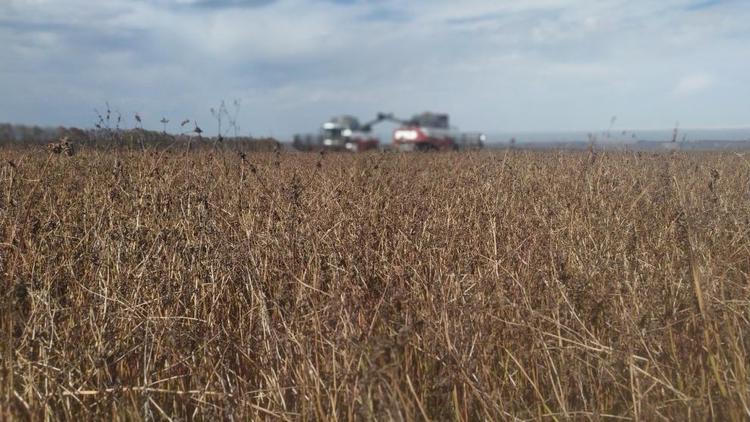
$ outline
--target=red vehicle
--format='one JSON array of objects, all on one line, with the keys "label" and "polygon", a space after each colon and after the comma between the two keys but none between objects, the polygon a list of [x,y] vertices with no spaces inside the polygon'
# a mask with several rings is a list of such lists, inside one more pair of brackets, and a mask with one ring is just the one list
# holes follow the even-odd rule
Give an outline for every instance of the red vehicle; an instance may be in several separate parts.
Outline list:
[{"label": "red vehicle", "polygon": [[474,133],[462,133],[449,125],[449,116],[445,114],[425,112],[414,116],[411,120],[398,120],[389,115],[383,115],[401,124],[400,128],[396,129],[393,134],[393,144],[395,148],[401,151],[455,150],[462,149],[481,148],[485,138],[484,134]]},{"label": "red vehicle", "polygon": [[486,137],[480,133],[462,133],[449,125],[449,118],[448,114],[430,113],[424,113],[416,115],[408,120],[397,119],[390,113],[378,113],[376,118],[369,122],[361,124],[357,118],[347,115],[334,117],[322,125],[319,135],[296,135],[294,139],[294,146],[301,150],[325,149],[339,151],[360,152],[379,148],[379,139],[371,134],[373,126],[384,121],[390,121],[401,125],[393,133],[393,146],[401,151],[455,150],[462,149],[474,149],[481,148]]}]

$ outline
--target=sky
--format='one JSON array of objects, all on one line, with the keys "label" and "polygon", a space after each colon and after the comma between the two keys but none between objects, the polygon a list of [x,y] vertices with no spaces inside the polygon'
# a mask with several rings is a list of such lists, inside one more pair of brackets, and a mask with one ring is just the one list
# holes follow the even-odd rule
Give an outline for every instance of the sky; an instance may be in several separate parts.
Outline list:
[{"label": "sky", "polygon": [[182,119],[195,120],[208,134],[217,130],[209,109],[239,99],[238,122],[242,134],[284,137],[303,132],[315,132],[329,116],[352,113],[364,121],[382,110],[404,117],[423,111],[450,112],[452,123],[462,129],[488,132],[594,130],[609,127],[614,119],[614,129],[655,129],[679,126],[698,128],[750,127],[750,0],[149,0],[0,0],[0,122],[92,127],[107,103],[123,115],[123,126],[134,126],[137,112],[147,128],[162,129],[161,117],[169,118],[168,130],[176,132]]}]

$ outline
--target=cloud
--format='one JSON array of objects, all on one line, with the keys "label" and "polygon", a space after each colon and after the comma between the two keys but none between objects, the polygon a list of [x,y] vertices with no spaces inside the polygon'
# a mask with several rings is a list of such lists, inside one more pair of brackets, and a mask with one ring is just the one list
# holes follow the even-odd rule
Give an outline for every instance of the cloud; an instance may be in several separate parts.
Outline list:
[{"label": "cloud", "polygon": [[679,81],[674,91],[676,95],[683,96],[687,96],[700,93],[710,88],[713,84],[714,80],[711,76],[703,74],[694,74],[692,75],[684,76]]},{"label": "cloud", "polygon": [[235,8],[254,8],[266,6],[275,2],[277,0],[195,0],[186,4],[191,6],[210,9]]},{"label": "cloud", "polygon": [[684,10],[693,11],[698,11],[718,6],[726,2],[726,0],[704,0],[702,1],[695,2],[686,6]]},{"label": "cloud", "polygon": [[[288,134],[313,129],[329,115],[347,112],[366,118],[378,111],[393,111],[403,115],[427,109],[450,112],[461,127],[481,129],[589,129],[617,114],[629,126],[669,126],[677,119],[687,126],[743,125],[750,114],[740,98],[750,95],[750,79],[747,75],[750,7],[746,2],[722,2],[711,7],[690,7],[695,1],[604,0],[600,1],[544,0],[521,2],[506,0],[260,0],[50,0],[18,1],[0,2],[0,44],[7,46],[0,64],[0,119],[35,123],[91,125],[90,110],[108,100],[125,111],[137,111],[157,128],[162,114],[210,121],[209,108],[222,99],[243,98],[242,126],[256,133]],[[679,97],[701,94],[712,101],[688,107]],[[685,69],[702,69],[676,81],[674,75],[685,75]]]}]

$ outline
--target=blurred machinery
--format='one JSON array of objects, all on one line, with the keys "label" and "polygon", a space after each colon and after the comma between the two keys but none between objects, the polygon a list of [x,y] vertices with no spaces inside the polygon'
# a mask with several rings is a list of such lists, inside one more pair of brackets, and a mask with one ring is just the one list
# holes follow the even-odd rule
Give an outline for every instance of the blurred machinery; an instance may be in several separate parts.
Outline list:
[{"label": "blurred machinery", "polygon": [[345,151],[360,152],[379,148],[379,139],[371,133],[373,125],[383,120],[380,115],[375,119],[362,125],[357,118],[349,115],[335,116],[322,125],[318,135],[295,135],[293,143],[296,148],[302,150],[313,150],[322,149],[338,151]]},{"label": "blurred machinery", "polygon": [[345,115],[332,118],[321,126],[319,134],[315,135],[294,135],[294,147],[300,150],[316,150],[321,149],[358,152],[379,148],[379,139],[371,133],[373,126],[382,122],[389,121],[400,125],[393,131],[392,142],[392,147],[400,151],[456,150],[481,149],[486,139],[484,134],[477,132],[461,132],[455,128],[450,126],[448,114],[425,112],[414,116],[410,119],[403,119],[397,118],[391,113],[378,113],[375,119],[362,124],[353,116]]},{"label": "blurred machinery", "polygon": [[400,151],[452,150],[469,149],[481,149],[486,139],[485,134],[474,132],[461,132],[454,127],[450,127],[448,114],[425,112],[414,116],[408,120],[390,118],[402,125],[393,132],[393,146]]}]

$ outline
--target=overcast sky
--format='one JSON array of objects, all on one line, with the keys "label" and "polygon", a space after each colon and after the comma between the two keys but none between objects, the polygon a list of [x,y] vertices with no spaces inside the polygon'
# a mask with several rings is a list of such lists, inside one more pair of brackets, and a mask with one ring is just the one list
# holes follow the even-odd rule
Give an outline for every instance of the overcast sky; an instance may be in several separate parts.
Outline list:
[{"label": "overcast sky", "polygon": [[241,99],[240,122],[243,133],[284,137],[295,132],[315,132],[324,119],[336,114],[351,113],[364,119],[384,110],[405,117],[424,110],[451,112],[452,123],[463,129],[491,131],[594,130],[608,126],[613,115],[618,129],[671,128],[678,120],[682,127],[750,127],[750,0],[735,0],[265,0],[0,0],[0,121],[49,125],[94,126],[96,108],[102,109],[106,101],[123,114],[127,125],[132,125],[135,111],[142,115],[146,127],[161,128],[160,119],[166,115],[174,131],[182,118],[196,119],[208,133],[216,131],[209,109],[223,100]]}]

